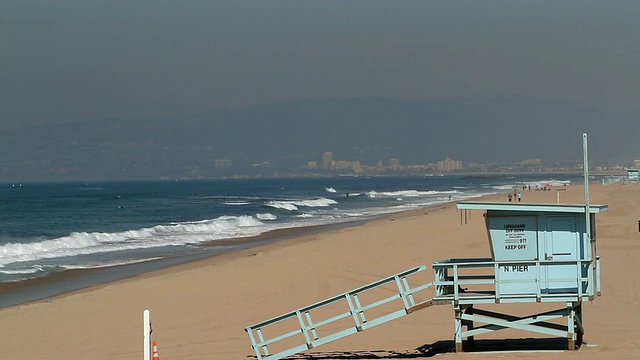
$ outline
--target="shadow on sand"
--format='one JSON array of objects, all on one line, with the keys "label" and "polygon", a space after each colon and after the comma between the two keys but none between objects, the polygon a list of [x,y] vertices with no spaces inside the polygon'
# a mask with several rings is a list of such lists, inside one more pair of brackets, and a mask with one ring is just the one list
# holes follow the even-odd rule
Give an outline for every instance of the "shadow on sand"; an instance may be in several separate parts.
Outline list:
[{"label": "shadow on sand", "polygon": [[[451,340],[447,340],[424,345],[412,350],[399,351],[391,350],[342,351],[312,352],[308,352],[294,355],[284,358],[284,360],[328,360],[351,359],[368,360],[379,359],[420,359],[432,357],[439,354],[455,352],[455,343]],[[529,351],[533,352],[538,351],[562,351],[567,350],[567,340],[559,338],[522,338],[520,339],[480,340],[476,340],[471,343],[467,341],[463,342],[464,352],[496,352]],[[255,354],[247,357],[249,359],[256,359]]]}]

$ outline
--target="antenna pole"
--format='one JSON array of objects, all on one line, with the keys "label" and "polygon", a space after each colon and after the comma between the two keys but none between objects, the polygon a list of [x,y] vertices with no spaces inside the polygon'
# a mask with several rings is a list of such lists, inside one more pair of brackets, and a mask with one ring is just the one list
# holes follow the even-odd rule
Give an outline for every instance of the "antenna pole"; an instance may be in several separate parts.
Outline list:
[{"label": "antenna pole", "polygon": [[591,241],[592,239],[591,232],[590,215],[590,211],[589,206],[590,208],[589,197],[589,185],[588,166],[587,133],[583,133],[583,154],[584,162],[583,166],[584,174],[584,180],[585,202],[585,208],[586,230],[586,234]]}]

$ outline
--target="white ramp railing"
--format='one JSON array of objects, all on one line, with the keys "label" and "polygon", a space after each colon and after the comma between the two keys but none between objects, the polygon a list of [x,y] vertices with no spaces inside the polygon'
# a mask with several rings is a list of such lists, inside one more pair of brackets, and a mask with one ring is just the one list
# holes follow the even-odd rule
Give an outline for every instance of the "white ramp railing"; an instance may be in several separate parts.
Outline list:
[{"label": "white ramp railing", "polygon": [[[433,283],[425,283],[419,274],[425,274],[426,266],[422,265],[342,294],[245,328],[249,336],[258,359],[277,360],[321,345],[406,315],[416,309],[423,308],[422,304],[430,304],[425,291]],[[424,300],[419,299],[417,295],[419,291]]]},{"label": "white ramp railing", "polygon": [[602,185],[605,186],[611,185],[619,182],[624,180],[625,179],[621,176],[609,176],[611,177],[606,177],[602,179]]}]

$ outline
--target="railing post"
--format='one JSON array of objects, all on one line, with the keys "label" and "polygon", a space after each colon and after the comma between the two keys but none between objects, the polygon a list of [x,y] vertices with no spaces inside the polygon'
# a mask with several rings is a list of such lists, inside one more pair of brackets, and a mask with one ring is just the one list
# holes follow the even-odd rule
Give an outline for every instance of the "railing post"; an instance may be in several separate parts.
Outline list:
[{"label": "railing post", "polygon": [[256,356],[258,360],[261,360],[262,358],[259,346],[258,347],[253,333],[253,329],[248,327],[246,330],[248,332],[250,339],[252,343],[252,347],[256,353]]},{"label": "railing post", "polygon": [[541,289],[542,285],[541,278],[541,272],[542,270],[540,265],[540,261],[539,260],[535,262],[536,270],[536,300],[537,302],[541,302]]},{"label": "railing post", "polygon": [[[346,293],[345,296],[346,300],[348,303],[352,317],[354,320],[355,326],[358,331],[362,331],[362,327],[358,317],[359,313],[358,315],[356,308],[352,302],[350,294]],[[361,314],[360,316],[364,316],[364,314]]]},{"label": "railing post", "polygon": [[574,319],[575,313],[574,308],[572,303],[568,303],[567,305],[568,309],[567,324],[567,330],[568,336],[567,334],[568,342],[568,350],[575,350],[575,339],[576,341],[575,324]]},{"label": "railing post", "polygon": [[309,311],[305,311],[305,315],[307,319],[308,324],[311,330],[314,340],[317,340],[318,338],[317,332],[314,325],[310,314]]},{"label": "railing post", "polygon": [[311,348],[311,340],[307,331],[307,327],[305,323],[304,319],[300,311],[296,311],[296,316],[298,320],[300,325],[300,329],[303,334],[304,337],[308,348]]},{"label": "railing post", "polygon": [[454,297],[454,301],[458,302],[459,300],[459,293],[458,286],[459,288],[458,281],[458,265],[456,264],[454,264],[453,270],[454,274],[453,283]]},{"label": "railing post", "polygon": [[463,352],[462,335],[462,311],[459,304],[455,304],[457,305],[454,305],[455,317],[455,351],[458,352]]},{"label": "railing post", "polygon": [[499,270],[500,268],[498,262],[494,263],[494,276],[495,298],[495,302],[498,303],[500,302],[500,281]]},{"label": "railing post", "polygon": [[402,283],[404,286],[403,290],[402,288],[402,294],[403,294],[407,293],[408,295],[407,296],[409,300],[409,305],[411,306],[415,305],[415,300],[409,284],[405,275],[405,277],[402,278]]},{"label": "railing post", "polygon": [[[265,341],[261,328],[257,328],[259,329],[256,329],[256,334],[257,332],[260,343],[264,343]],[[265,356],[269,356],[270,354],[267,345],[263,345],[263,349]]]}]

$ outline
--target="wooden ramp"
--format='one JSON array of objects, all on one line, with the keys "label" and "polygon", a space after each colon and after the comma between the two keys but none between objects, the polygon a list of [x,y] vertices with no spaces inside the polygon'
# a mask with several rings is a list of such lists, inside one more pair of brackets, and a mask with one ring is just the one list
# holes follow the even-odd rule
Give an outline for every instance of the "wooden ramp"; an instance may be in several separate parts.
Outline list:
[{"label": "wooden ramp", "polygon": [[342,294],[284,314],[271,319],[245,328],[251,340],[257,359],[277,360],[328,343],[434,305],[451,304],[452,301],[435,300],[426,296],[430,292],[424,291],[432,287],[433,282],[424,282],[426,266],[422,265],[372,283]]}]

